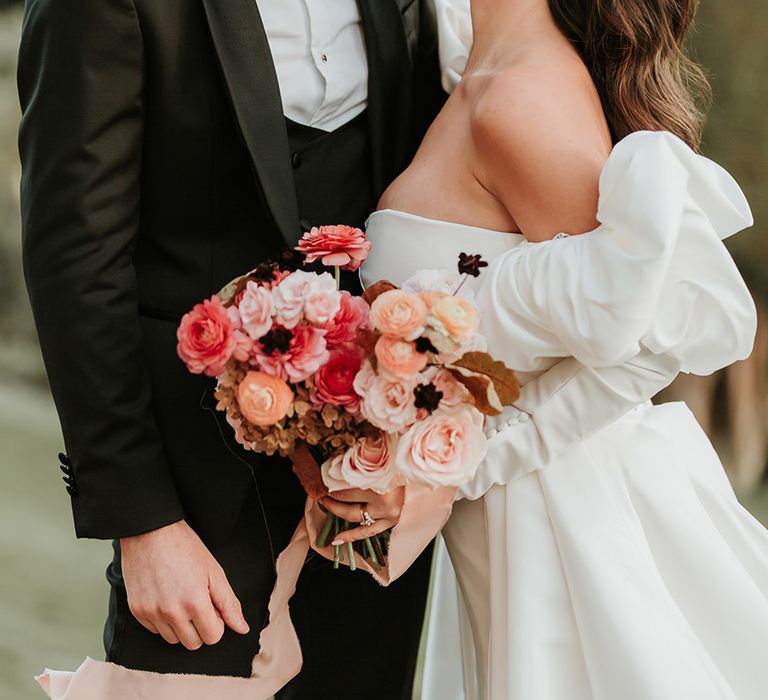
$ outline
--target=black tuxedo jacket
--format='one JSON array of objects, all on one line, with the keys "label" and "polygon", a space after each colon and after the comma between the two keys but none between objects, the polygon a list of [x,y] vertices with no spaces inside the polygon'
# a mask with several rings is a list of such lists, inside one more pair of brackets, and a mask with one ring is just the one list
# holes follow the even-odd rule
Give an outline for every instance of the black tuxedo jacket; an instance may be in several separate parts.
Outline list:
[{"label": "black tuxedo jacket", "polygon": [[[189,375],[175,354],[175,325],[182,314],[275,249],[294,243],[301,233],[288,141],[274,66],[255,0],[27,0],[19,62],[18,83],[23,116],[20,131],[24,271],[51,387],[62,425],[66,454],[61,455],[78,537],[111,538],[142,533],[184,518],[209,536],[224,533],[241,506],[252,477],[235,459],[222,459],[221,439],[198,404],[211,381]],[[369,111],[372,180],[377,195],[406,164],[440,100],[433,16],[420,0],[359,0],[370,64]],[[247,459],[257,468],[268,469],[251,454]]]}]

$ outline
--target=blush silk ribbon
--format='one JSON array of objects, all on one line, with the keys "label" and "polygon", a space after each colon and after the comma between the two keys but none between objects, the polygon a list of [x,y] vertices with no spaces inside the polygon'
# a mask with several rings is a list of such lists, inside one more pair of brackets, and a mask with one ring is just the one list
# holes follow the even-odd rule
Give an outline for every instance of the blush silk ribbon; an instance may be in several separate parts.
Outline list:
[{"label": "blush silk ribbon", "polygon": [[[113,663],[98,661],[88,657],[74,673],[46,669],[36,680],[52,700],[113,700],[117,698],[136,700],[208,700],[225,697],[229,700],[267,700],[299,673],[302,666],[302,655],[299,640],[289,615],[289,604],[308,553],[311,548],[327,559],[333,560],[333,546],[318,548],[314,543],[326,517],[314,501],[308,498],[304,516],[288,545],[278,557],[276,565],[277,578],[269,603],[269,622],[260,635],[260,652],[253,658],[251,678],[191,674],[165,674],[129,669]],[[413,483],[406,487],[404,506],[400,521],[392,532],[387,566],[377,572],[356,553],[356,565],[385,586],[401,576],[443,527],[450,514],[456,491],[454,487],[431,488]]]}]

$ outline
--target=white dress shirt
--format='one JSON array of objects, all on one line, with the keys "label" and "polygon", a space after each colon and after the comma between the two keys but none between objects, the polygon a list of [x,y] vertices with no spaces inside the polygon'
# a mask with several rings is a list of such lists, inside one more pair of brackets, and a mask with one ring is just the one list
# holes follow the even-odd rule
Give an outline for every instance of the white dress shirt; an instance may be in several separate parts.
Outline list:
[{"label": "white dress shirt", "polygon": [[367,103],[368,85],[368,68],[361,20],[356,0],[256,0],[268,38],[279,82],[285,116],[299,123],[328,131],[338,128],[364,111]]}]

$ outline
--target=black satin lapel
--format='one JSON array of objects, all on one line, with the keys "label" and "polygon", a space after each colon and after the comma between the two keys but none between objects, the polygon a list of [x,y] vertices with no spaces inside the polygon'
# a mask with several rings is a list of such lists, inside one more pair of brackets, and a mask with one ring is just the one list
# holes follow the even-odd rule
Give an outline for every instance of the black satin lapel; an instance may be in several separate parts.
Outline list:
[{"label": "black satin lapel", "polygon": [[277,77],[267,38],[255,0],[203,0],[211,33],[240,129],[251,156],[269,207],[284,239],[292,246],[300,235],[299,212],[290,158],[290,150]]},{"label": "black satin lapel", "polygon": [[377,196],[381,194],[388,184],[405,164],[410,145],[412,98],[412,71],[402,15],[396,0],[358,0],[365,37],[369,69],[369,85],[368,110],[371,133],[371,145],[374,185]]}]

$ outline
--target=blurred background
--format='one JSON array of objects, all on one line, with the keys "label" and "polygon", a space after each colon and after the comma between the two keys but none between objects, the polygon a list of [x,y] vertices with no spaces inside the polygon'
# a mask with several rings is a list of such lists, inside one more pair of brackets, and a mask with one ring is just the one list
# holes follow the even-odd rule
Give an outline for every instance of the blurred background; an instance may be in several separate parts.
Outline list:
[{"label": "blurred background", "polygon": [[[20,231],[18,207],[19,167],[16,140],[19,113],[15,83],[16,56],[21,26],[21,2],[0,0],[0,698],[27,700],[44,697],[31,678],[46,664],[54,668],[74,669],[86,655],[102,658],[101,634],[108,596],[104,573],[110,555],[108,543],[74,539],[68,497],[61,483],[56,454],[63,447],[56,415],[51,402],[26,295],[20,261]],[[753,230],[730,240],[731,249],[756,298],[762,323],[753,357],[709,378],[681,377],[659,400],[686,399],[715,443],[743,502],[764,522],[768,524],[768,490],[764,482],[768,453],[768,396],[766,392],[768,349],[768,238],[764,235],[768,224],[768,69],[768,8],[762,0],[710,0],[702,5],[692,49],[711,77],[715,99],[703,150],[733,173],[745,190],[758,222]]]}]

